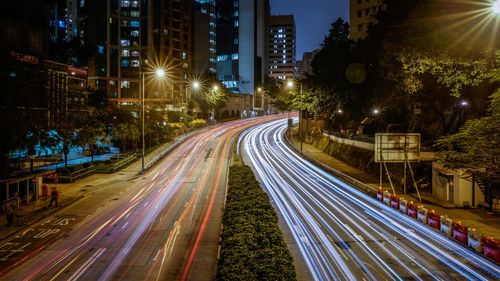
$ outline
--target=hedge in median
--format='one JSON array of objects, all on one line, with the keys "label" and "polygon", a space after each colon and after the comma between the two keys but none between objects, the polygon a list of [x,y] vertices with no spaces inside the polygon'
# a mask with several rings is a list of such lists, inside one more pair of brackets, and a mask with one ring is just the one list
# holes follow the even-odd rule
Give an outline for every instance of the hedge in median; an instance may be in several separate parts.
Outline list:
[{"label": "hedge in median", "polygon": [[216,280],[296,280],[296,276],[292,257],[284,241],[283,235],[278,225],[278,219],[274,209],[270,203],[268,195],[262,190],[251,169],[247,166],[230,166],[227,200],[223,218],[223,230],[221,236],[221,251],[217,271]]}]

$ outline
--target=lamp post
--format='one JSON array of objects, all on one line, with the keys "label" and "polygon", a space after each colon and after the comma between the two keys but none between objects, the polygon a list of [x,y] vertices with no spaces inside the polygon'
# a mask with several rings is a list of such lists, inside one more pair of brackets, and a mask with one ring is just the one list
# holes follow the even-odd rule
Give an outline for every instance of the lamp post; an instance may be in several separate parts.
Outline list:
[{"label": "lamp post", "polygon": [[[301,152],[303,150],[302,137],[302,123],[303,115],[302,117],[303,111],[303,86],[301,81],[300,83],[300,99],[299,118],[299,132],[300,148]],[[294,82],[291,80],[290,79],[287,83],[287,87],[289,88],[293,88],[294,86]]]},{"label": "lamp post", "polygon": [[[142,76],[142,88],[141,103],[142,131],[142,146],[141,165],[141,173],[144,173],[145,169],[145,74],[146,74],[141,68]],[[154,74],[156,78],[161,79],[165,77],[165,70],[161,68],[157,68],[154,70]]]}]

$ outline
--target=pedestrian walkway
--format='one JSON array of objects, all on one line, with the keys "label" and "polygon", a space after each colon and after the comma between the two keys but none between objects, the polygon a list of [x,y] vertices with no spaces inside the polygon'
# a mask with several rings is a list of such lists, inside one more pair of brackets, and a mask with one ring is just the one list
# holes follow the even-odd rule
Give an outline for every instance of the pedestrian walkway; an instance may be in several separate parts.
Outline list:
[{"label": "pedestrian walkway", "polygon": [[[422,203],[428,210],[433,210],[442,215],[446,215],[455,220],[457,220],[470,227],[477,229],[480,233],[500,239],[500,215],[490,214],[483,209],[479,208],[475,209],[468,209],[458,208],[446,202],[438,200],[428,193],[421,193]],[[323,164],[339,172],[355,179],[363,183],[375,192],[379,189],[379,179],[370,175],[366,172],[351,166],[323,152],[311,144],[302,143],[302,152],[306,157]],[[402,194],[403,197],[410,201],[419,202],[417,194]],[[297,151],[300,151],[300,145],[299,140],[294,138],[290,142]],[[388,184],[383,184],[384,190],[392,190]]]},{"label": "pedestrian walkway", "polygon": [[[47,197],[40,197],[39,200],[33,201],[28,205],[23,205],[15,206],[15,218],[12,226],[8,226],[5,212],[2,212],[0,219],[0,241],[16,233],[22,229],[56,213],[60,210],[82,198],[95,190],[91,189],[95,186],[105,186],[107,182],[119,180],[129,180],[138,177],[141,172],[142,160],[139,158],[126,168],[112,175],[104,174],[95,174],[72,183],[56,183],[49,184],[49,193]],[[180,136],[170,142],[164,144],[145,155],[145,163],[152,163],[160,158],[169,150],[175,147],[191,135],[191,134]],[[49,207],[50,199],[50,191],[54,186],[59,193],[58,207],[53,206]],[[14,205],[19,205],[15,202]]]}]

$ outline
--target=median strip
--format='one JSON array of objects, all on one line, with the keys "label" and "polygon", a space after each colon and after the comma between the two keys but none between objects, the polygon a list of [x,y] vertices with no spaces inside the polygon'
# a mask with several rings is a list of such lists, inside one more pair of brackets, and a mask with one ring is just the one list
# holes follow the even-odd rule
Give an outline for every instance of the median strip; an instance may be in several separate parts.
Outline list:
[{"label": "median strip", "polygon": [[284,237],[278,225],[278,217],[270,202],[268,195],[261,188],[250,167],[243,165],[232,165],[229,174],[227,199],[223,217],[223,227],[221,235],[221,247],[217,270],[216,280],[296,280],[296,275],[293,263],[293,259],[284,241]]}]

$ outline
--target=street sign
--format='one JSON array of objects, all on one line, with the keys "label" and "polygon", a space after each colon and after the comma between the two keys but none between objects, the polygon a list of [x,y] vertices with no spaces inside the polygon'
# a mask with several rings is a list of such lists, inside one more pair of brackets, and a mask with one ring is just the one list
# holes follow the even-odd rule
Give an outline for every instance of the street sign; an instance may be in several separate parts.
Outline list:
[{"label": "street sign", "polygon": [[416,133],[377,133],[375,136],[375,162],[379,163],[384,162],[400,163],[409,162],[420,162],[420,134]]}]

